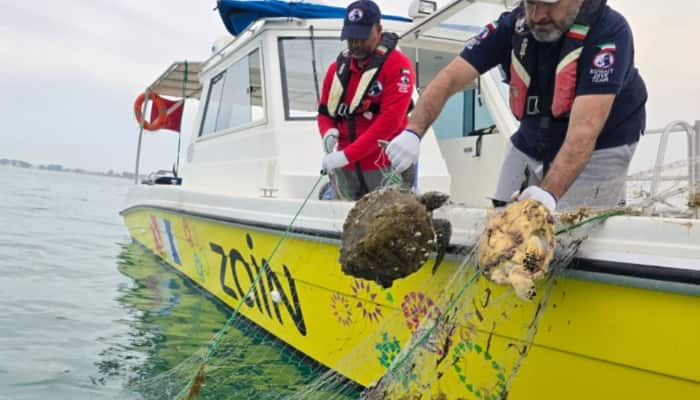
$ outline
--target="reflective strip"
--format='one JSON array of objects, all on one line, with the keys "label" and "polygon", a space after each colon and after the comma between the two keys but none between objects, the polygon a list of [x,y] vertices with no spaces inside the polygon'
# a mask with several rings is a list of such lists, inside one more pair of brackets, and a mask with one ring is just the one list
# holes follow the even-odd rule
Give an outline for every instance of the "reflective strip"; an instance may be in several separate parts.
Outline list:
[{"label": "reflective strip", "polygon": [[336,74],[334,74],[332,85],[330,90],[328,99],[327,104],[328,114],[335,119],[339,103],[342,101],[341,96],[343,95],[344,89],[342,83]]},{"label": "reflective strip", "polygon": [[531,82],[531,78],[527,71],[516,56],[513,49],[511,52],[511,64],[514,70],[517,74],[521,81],[529,88]]},{"label": "reflective strip", "polygon": [[575,97],[577,78],[577,68],[579,59],[583,48],[580,47],[567,54],[560,62],[557,67],[556,73],[554,90],[551,110],[554,117],[560,117],[571,111]]},{"label": "reflective strip", "polygon": [[517,119],[520,120],[524,117],[528,92],[531,81],[531,77],[516,56],[514,51],[511,51],[511,60],[509,98],[511,110]]},{"label": "reflective strip", "polygon": [[576,62],[580,57],[583,49],[583,47],[579,47],[568,54],[561,60],[557,66],[556,73],[559,74],[568,64],[572,62]]},{"label": "reflective strip", "polygon": [[378,67],[364,72],[361,78],[352,101],[349,108],[348,113],[352,114],[360,104],[369,85],[374,79],[375,75],[378,71]]}]

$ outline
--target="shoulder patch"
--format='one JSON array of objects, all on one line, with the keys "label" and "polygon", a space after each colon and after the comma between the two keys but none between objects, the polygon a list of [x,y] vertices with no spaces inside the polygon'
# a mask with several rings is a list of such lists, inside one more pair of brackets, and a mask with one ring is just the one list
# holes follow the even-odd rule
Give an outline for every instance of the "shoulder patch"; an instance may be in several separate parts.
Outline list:
[{"label": "shoulder patch", "polygon": [[608,51],[600,51],[593,59],[593,67],[600,69],[608,69],[613,67],[615,63],[615,53]]}]

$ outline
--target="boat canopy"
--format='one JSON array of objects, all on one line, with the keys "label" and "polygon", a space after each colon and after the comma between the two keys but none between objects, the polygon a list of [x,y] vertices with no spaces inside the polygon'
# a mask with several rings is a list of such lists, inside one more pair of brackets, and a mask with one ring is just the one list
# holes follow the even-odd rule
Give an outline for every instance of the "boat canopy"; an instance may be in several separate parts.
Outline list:
[{"label": "boat canopy", "polygon": [[202,66],[201,62],[179,61],[172,64],[151,84],[147,88],[148,91],[153,91],[161,95],[169,96],[179,98],[186,98],[199,99],[202,91],[202,85],[199,80],[199,77]]},{"label": "boat canopy", "polygon": [[463,48],[467,40],[479,33],[487,23],[498,18],[501,13],[513,8],[512,1],[508,0],[453,0],[433,14],[415,24],[408,30],[401,35],[401,46],[413,46],[459,52]]},{"label": "boat canopy", "polygon": [[[232,35],[237,36],[254,22],[260,19],[278,17],[312,19],[343,19],[345,14],[345,8],[300,2],[288,2],[273,0],[246,1],[239,0],[218,0],[217,8],[225,26]],[[382,19],[411,22],[411,19],[405,17],[392,15],[382,15]]]}]

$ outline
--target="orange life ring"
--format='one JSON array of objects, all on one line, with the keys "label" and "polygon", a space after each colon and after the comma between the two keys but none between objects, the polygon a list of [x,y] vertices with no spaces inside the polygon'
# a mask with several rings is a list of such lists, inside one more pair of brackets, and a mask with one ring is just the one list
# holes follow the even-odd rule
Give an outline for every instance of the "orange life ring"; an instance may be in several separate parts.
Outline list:
[{"label": "orange life ring", "polygon": [[[165,102],[154,92],[149,92],[149,98],[158,111],[158,117],[153,121],[143,121],[143,126],[145,130],[154,131],[160,129],[167,120],[167,108]],[[145,98],[145,93],[141,93],[136,99],[134,105],[134,111],[137,122],[141,125],[143,118],[142,111]]]}]

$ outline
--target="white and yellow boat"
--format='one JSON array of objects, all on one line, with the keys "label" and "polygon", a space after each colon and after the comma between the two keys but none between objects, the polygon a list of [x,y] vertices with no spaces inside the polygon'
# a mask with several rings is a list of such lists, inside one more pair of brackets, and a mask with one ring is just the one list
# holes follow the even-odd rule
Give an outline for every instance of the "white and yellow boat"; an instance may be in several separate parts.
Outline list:
[{"label": "white and yellow boat", "polygon": [[[448,191],[456,204],[443,213],[453,224],[452,253],[435,271],[430,260],[420,271],[386,288],[342,274],[338,261],[340,232],[351,202],[318,200],[321,147],[315,124],[316,96],[315,85],[344,43],[337,41],[341,20],[329,18],[308,19],[288,18],[258,18],[203,63],[188,63],[189,77],[183,78],[184,63],[176,63],[146,90],[179,97],[183,91],[172,80],[185,81],[188,96],[202,99],[179,184],[134,185],[121,212],[132,237],[185,276],[276,338],[330,369],[365,387],[375,383],[406,354],[398,354],[423,327],[420,322],[432,320],[449,311],[458,317],[448,330],[435,333],[439,340],[421,346],[427,350],[401,384],[385,392],[388,398],[437,398],[460,399],[620,399],[700,399],[700,222],[694,207],[673,218],[647,215],[611,217],[585,241],[566,271],[556,279],[547,302],[520,303],[511,293],[480,280],[467,285],[472,268],[464,265],[458,250],[475,243],[486,219],[486,210],[514,121],[509,111],[497,70],[483,76],[479,84],[484,105],[476,105],[476,86],[456,96],[422,144],[418,189]],[[456,54],[478,26],[502,12],[501,2],[455,1],[431,16],[410,23],[386,22],[385,29],[403,32],[401,46],[419,65],[419,87],[424,87],[437,70]],[[700,168],[694,160],[700,138],[700,125],[685,126],[690,138],[689,192],[694,195]],[[469,300],[462,308],[446,302],[467,286]]]}]

